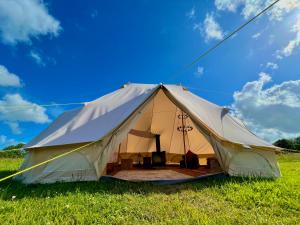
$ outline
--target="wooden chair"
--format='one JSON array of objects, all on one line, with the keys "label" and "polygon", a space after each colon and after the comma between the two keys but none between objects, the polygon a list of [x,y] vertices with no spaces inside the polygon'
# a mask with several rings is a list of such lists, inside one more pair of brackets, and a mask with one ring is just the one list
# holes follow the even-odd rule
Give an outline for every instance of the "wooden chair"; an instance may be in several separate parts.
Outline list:
[{"label": "wooden chair", "polygon": [[149,169],[153,166],[151,166],[151,161],[152,161],[151,157],[144,157],[143,160],[143,168],[148,169]]}]

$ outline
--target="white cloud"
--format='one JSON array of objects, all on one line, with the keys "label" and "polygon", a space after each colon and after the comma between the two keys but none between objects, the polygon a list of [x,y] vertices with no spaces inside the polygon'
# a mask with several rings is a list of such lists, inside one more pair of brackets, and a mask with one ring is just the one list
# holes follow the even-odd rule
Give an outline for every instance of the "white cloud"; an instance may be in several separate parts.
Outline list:
[{"label": "white cloud", "polygon": [[0,66],[0,86],[20,87],[22,86],[20,78],[15,74],[9,72],[5,66],[1,65]]},{"label": "white cloud", "polygon": [[285,137],[286,138],[294,137],[300,134],[299,118],[300,112],[300,80],[293,80],[287,81],[265,88],[266,84],[271,82],[271,76],[265,73],[260,73],[259,79],[251,82],[247,82],[243,87],[241,91],[236,91],[234,94],[234,102],[232,106],[236,115],[241,119],[245,121],[246,123],[254,132],[268,140],[273,141],[279,138]]},{"label": "white cloud", "polygon": [[0,135],[0,149],[1,149],[8,146],[17,144],[17,142],[13,139],[6,138],[8,137],[4,135]]},{"label": "white cloud", "polygon": [[253,40],[254,39],[258,39],[261,35],[261,33],[259,32],[252,35]]},{"label": "white cloud", "polygon": [[30,42],[32,38],[37,38],[42,35],[48,35],[57,36],[61,29],[60,22],[50,15],[46,6],[43,1],[39,0],[2,0],[0,3],[0,35],[3,42],[9,44],[15,44],[19,42]]},{"label": "white cloud", "polygon": [[271,69],[275,70],[279,68],[278,64],[272,62],[268,62],[266,65],[266,67]]},{"label": "white cloud", "polygon": [[28,55],[29,55],[30,58],[38,65],[42,67],[43,67],[49,64],[55,65],[57,63],[55,59],[55,58],[47,56],[46,56],[40,52],[35,50],[31,50]]},{"label": "white cloud", "polygon": [[[215,5],[218,10],[234,12],[240,11],[241,15],[246,19],[248,19],[256,15],[265,8],[275,1],[273,0],[215,0]],[[281,0],[274,5],[271,9],[266,12],[270,20],[274,20],[278,21],[282,20],[285,15],[295,9],[300,7],[300,0]],[[286,46],[282,50],[277,50],[275,55],[279,59],[281,59],[292,54],[296,47],[300,46],[300,16],[297,22],[292,28],[292,32],[296,32],[296,37],[288,42]],[[253,34],[252,38],[257,38],[261,35],[258,33],[254,35]],[[268,44],[272,44],[274,37],[271,36]]]},{"label": "white cloud", "polygon": [[[262,10],[275,1],[273,0],[215,0],[215,5],[218,10],[228,11],[232,12],[236,12],[239,9],[241,9],[241,15],[246,19],[247,19],[257,14]],[[300,6],[300,0],[281,0],[272,7],[267,13],[269,17],[270,20],[282,20],[283,16],[299,6]]]},{"label": "white cloud", "polygon": [[197,71],[194,73],[197,78],[203,77],[202,76],[204,72],[204,68],[199,66],[197,67]]},{"label": "white cloud", "polygon": [[[272,10],[271,8],[269,15],[270,19],[281,20],[282,20],[283,16],[293,10],[300,6],[300,0],[281,0],[275,5],[274,6]],[[266,5],[272,4],[273,0],[269,0]]]},{"label": "white cloud", "polygon": [[227,10],[231,12],[236,12],[237,9],[240,4],[241,1],[237,0],[215,0],[215,5],[218,10],[225,10],[223,11]]},{"label": "white cloud", "polygon": [[21,128],[20,128],[18,123],[16,122],[5,122],[10,128],[13,133],[16,134],[21,134],[22,133]]},{"label": "white cloud", "polygon": [[296,35],[294,39],[290,40],[286,46],[280,51],[277,52],[277,58],[281,59],[284,55],[286,57],[291,55],[295,49],[296,48],[300,45],[300,16],[299,16],[296,22],[293,26],[291,30],[291,31],[296,33]]},{"label": "white cloud", "polygon": [[195,11],[195,7],[193,7],[190,11],[186,13],[186,16],[190,19],[194,19],[195,17],[196,12]]},{"label": "white cloud", "polygon": [[29,54],[29,55],[34,61],[36,63],[41,66],[45,66],[46,65],[41,56],[40,53],[36,52],[38,51],[31,50]]},{"label": "white cloud", "polygon": [[32,122],[40,124],[47,123],[51,121],[46,113],[46,108],[42,107],[37,104],[33,103],[22,98],[22,96],[18,94],[6,94],[0,101],[0,121],[3,121],[9,125],[13,132],[20,132],[19,128],[18,123],[23,122]]},{"label": "white cloud", "polygon": [[212,40],[212,39],[219,40],[223,39],[224,35],[222,29],[215,19],[213,15],[214,14],[206,14],[206,17],[203,24],[203,30],[206,42],[207,41]]}]

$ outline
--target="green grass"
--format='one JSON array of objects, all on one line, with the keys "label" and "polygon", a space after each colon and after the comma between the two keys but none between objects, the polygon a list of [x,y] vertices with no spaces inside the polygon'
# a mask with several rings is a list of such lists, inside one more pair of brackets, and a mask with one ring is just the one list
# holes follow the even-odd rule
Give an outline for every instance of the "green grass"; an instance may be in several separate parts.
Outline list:
[{"label": "green grass", "polygon": [[[0,224],[300,224],[300,154],[281,155],[280,164],[283,177],[277,180],[230,178],[216,180],[210,179],[199,182],[178,185],[158,186],[147,184],[136,184],[124,182],[85,182],[27,186],[13,181],[6,181],[0,185]],[[18,158],[1,158],[0,163],[0,177],[10,174],[19,167],[22,159]]]}]

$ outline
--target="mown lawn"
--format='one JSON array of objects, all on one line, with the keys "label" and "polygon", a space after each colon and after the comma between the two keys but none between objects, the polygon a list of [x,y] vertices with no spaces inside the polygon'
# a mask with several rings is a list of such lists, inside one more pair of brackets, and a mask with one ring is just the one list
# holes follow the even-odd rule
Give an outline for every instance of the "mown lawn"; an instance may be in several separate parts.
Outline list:
[{"label": "mown lawn", "polygon": [[[17,182],[9,181],[0,184],[0,224],[300,224],[300,154],[280,156],[280,165],[283,177],[276,180],[229,178],[216,180],[210,179],[195,183],[165,186],[156,186],[148,184],[135,184],[123,182],[87,182],[45,185],[25,186]],[[19,167],[22,159],[1,158],[0,163],[0,177],[10,174]]]}]

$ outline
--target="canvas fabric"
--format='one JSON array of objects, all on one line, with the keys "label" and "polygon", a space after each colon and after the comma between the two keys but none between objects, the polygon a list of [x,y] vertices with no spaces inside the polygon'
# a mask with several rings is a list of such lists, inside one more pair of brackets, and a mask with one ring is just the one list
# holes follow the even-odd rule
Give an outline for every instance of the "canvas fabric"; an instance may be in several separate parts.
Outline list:
[{"label": "canvas fabric", "polygon": [[145,155],[155,151],[155,139],[131,134],[132,129],[153,134],[160,134],[162,150],[167,151],[167,161],[171,162],[176,160],[185,153],[184,151],[182,133],[177,129],[181,124],[179,115],[187,115],[189,119],[185,119],[185,124],[193,128],[186,136],[186,148],[192,151],[201,158],[207,158],[213,155],[217,158],[222,169],[230,175],[246,176],[279,177],[280,173],[276,157],[277,148],[259,138],[248,130],[246,126],[229,114],[228,110],[207,101],[197,96],[180,86],[172,85],[150,85],[130,84],[118,90],[86,104],[81,108],[65,112],[44,131],[26,146],[28,154],[21,168],[26,168],[90,142],[97,141],[97,142],[81,150],[27,172],[17,178],[26,183],[50,183],[60,181],[78,181],[97,180],[105,173],[106,163],[115,162],[121,157],[126,155],[137,160],[137,153]]}]

